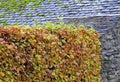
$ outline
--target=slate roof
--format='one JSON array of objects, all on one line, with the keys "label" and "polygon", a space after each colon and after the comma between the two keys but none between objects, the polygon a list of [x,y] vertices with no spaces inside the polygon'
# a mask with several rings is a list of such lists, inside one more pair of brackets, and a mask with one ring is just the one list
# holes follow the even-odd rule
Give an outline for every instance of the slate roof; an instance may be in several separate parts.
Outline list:
[{"label": "slate roof", "polygon": [[[105,14],[103,15],[116,14],[120,14],[120,0],[95,0],[97,1],[93,0],[83,0],[82,2],[78,2],[78,0],[51,0],[51,2],[48,2],[48,0],[44,0],[46,1],[44,2],[36,8],[32,9],[29,6],[33,3],[28,4],[25,9],[26,10],[21,10],[23,11],[13,13],[5,11],[4,9],[0,9],[0,13],[1,13],[5,13],[6,15],[5,16],[1,16],[1,14],[0,15],[0,20],[3,20],[8,22],[8,24],[12,24],[16,22],[20,25],[31,25],[37,23],[35,22],[41,23],[45,21],[59,21],[59,18],[62,17],[77,17],[90,16],[101,15]],[[0,23],[1,26],[3,24],[1,23]]]}]

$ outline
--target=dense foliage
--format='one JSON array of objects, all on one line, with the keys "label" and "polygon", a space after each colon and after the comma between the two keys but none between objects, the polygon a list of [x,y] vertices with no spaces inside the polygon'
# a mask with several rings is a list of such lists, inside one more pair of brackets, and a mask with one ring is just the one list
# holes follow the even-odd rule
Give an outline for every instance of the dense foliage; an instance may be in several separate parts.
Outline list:
[{"label": "dense foliage", "polygon": [[76,82],[100,82],[100,56],[99,58],[100,53],[100,49],[99,34],[93,30],[92,29],[88,29],[81,27],[82,28],[77,28],[66,26],[62,26],[49,24],[48,23],[49,27],[41,28],[27,28],[29,27],[24,28],[19,26],[15,26],[0,28],[0,82],[18,82],[22,81],[27,82]]}]

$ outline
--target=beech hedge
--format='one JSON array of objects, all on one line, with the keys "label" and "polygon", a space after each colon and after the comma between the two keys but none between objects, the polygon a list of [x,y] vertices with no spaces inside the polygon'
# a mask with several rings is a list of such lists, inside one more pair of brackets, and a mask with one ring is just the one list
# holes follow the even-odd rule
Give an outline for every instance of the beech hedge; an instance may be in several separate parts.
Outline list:
[{"label": "beech hedge", "polygon": [[101,48],[100,47],[99,34],[94,30],[90,28],[80,27],[61,26],[62,27],[58,28],[59,26],[54,26],[51,28],[47,27],[31,28],[29,27],[15,26],[0,27],[0,82],[100,82],[100,71],[101,67],[100,58],[100,52]]}]

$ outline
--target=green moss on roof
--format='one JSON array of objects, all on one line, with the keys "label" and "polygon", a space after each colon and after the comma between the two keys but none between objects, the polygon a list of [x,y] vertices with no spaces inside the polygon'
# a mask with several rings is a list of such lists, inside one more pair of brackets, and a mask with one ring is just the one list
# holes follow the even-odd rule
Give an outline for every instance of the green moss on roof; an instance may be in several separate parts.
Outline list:
[{"label": "green moss on roof", "polygon": [[33,5],[31,6],[35,6],[40,4],[45,0],[0,0],[0,10],[1,8],[5,8],[5,10],[12,12],[14,12],[22,10],[26,7],[26,5],[30,3],[31,2],[33,2]]}]

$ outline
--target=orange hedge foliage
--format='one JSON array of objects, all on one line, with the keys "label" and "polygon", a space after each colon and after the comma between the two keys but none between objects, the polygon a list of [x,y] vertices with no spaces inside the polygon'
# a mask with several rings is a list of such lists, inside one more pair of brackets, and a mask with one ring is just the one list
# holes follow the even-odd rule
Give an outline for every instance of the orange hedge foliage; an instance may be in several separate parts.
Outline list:
[{"label": "orange hedge foliage", "polygon": [[54,31],[49,30],[51,29],[43,28],[28,28],[16,27],[12,27],[0,28],[0,82],[100,82],[100,49],[99,34],[93,30],[92,29],[80,28],[66,28],[68,27],[63,28],[59,28]]}]

